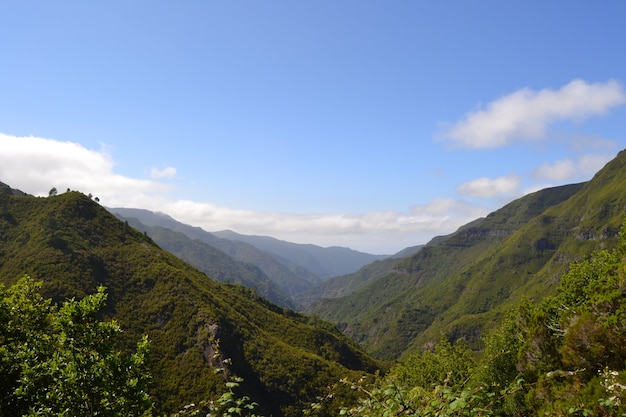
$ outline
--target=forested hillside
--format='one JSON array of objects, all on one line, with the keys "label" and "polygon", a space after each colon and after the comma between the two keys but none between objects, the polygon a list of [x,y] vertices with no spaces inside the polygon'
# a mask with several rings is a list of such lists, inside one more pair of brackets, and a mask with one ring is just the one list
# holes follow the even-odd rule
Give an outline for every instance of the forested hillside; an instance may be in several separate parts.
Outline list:
[{"label": "forested hillside", "polygon": [[[339,277],[323,290],[332,297],[313,305],[314,313],[337,322],[342,330],[380,358],[399,360],[393,365],[372,359],[330,323],[277,306],[244,286],[218,282],[156,245],[148,235],[136,230],[78,191],[38,199],[0,183],[0,284],[0,369],[4,394],[0,410],[11,416],[24,414],[33,400],[43,416],[47,405],[72,408],[71,416],[92,408],[96,397],[102,408],[137,416],[151,407],[153,415],[207,413],[223,393],[223,404],[258,404],[253,412],[269,416],[319,415],[414,416],[623,415],[626,396],[626,328],[626,152],[622,152],[587,183],[545,189],[519,199],[451,234],[436,238],[409,258],[378,261],[352,275]],[[187,255],[206,262],[206,270],[246,278],[247,269],[230,263],[198,243]],[[73,393],[87,396],[85,402],[73,402],[75,395],[66,395],[72,383],[84,384]],[[90,396],[87,386],[106,379],[105,387]],[[152,234],[165,233],[172,243],[181,235],[154,227]],[[219,415],[251,412],[236,407]],[[43,299],[34,293],[40,280]],[[113,396],[133,401],[117,403]]]},{"label": "forested hillside", "polygon": [[303,268],[311,272],[323,281],[329,278],[354,272],[360,268],[377,260],[386,259],[388,255],[376,255],[365,253],[342,247],[322,247],[310,244],[298,244],[284,241],[266,236],[244,235],[227,230],[213,233],[217,236],[236,242],[244,242],[252,245],[295,267]]},{"label": "forested hillside", "polygon": [[478,361],[463,339],[452,340],[445,334],[421,351],[410,356],[372,384],[361,381],[351,382],[360,395],[359,404],[342,410],[347,415],[363,417],[420,416],[622,416],[626,411],[626,327],[624,317],[626,310],[626,229],[622,229],[616,249],[595,251],[589,258],[571,264],[555,290],[555,294],[535,302],[527,301],[508,311],[500,325],[483,338],[483,344]]},{"label": "forested hillside", "polygon": [[626,152],[622,152],[587,183],[545,189],[519,199],[447,237],[434,240],[416,254],[395,264],[392,270],[358,291],[345,297],[322,300],[307,311],[339,324],[342,330],[363,345],[370,352],[381,358],[396,358],[416,350],[426,343],[436,341],[443,331],[455,338],[462,337],[475,349],[479,348],[484,335],[504,318],[504,312],[529,298],[539,299],[552,293],[570,262],[589,255],[595,249],[614,246],[626,205]]},{"label": "forested hillside", "polygon": [[125,218],[135,218],[144,225],[150,227],[161,227],[184,234],[191,239],[200,241],[226,254],[235,260],[243,263],[257,266],[276,285],[288,296],[292,296],[321,282],[319,277],[304,268],[282,262],[270,254],[263,251],[248,243],[240,241],[233,241],[219,237],[200,228],[184,224],[162,213],[154,213],[147,210],[128,208],[112,208],[112,212]]},{"label": "forested hillside", "polygon": [[215,362],[213,346],[218,339],[223,357],[233,359],[227,373],[244,377],[240,391],[260,403],[259,410],[268,415],[296,415],[319,395],[323,395],[328,385],[347,375],[358,375],[376,370],[378,365],[331,326],[317,320],[274,305],[241,286],[221,284],[155,245],[150,238],[128,226],[81,192],[69,192],[45,198],[16,195],[4,186],[0,198],[0,280],[8,286],[26,274],[43,283],[42,293],[56,302],[93,293],[103,284],[109,297],[102,318],[115,318],[123,330],[123,345],[131,351],[144,334],[148,335],[151,352],[150,371],[154,379],[149,392],[154,399],[157,415],[176,411],[187,404],[209,399],[225,389],[223,374],[215,374],[212,369],[223,365]]},{"label": "forested hillside", "polygon": [[182,232],[176,232],[168,228],[157,226],[146,226],[135,218],[126,218],[117,215],[134,228],[145,233],[161,247],[218,281],[227,283],[240,284],[255,291],[261,296],[278,305],[287,308],[296,309],[296,303],[288,296],[257,266],[250,264],[236,261],[228,255],[212,246],[199,240],[190,238]]}]

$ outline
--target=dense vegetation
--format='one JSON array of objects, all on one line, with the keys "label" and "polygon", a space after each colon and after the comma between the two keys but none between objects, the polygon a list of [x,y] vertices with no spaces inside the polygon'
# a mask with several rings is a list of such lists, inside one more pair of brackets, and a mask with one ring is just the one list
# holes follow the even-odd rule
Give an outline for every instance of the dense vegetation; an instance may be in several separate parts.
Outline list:
[{"label": "dense vegetation", "polygon": [[308,314],[315,314],[336,324],[370,353],[380,358],[395,359],[419,350],[424,344],[437,341],[442,332],[454,338],[464,338],[473,349],[481,349],[483,336],[502,321],[507,311],[517,306],[526,298],[540,299],[554,293],[561,277],[566,271],[570,262],[586,257],[595,249],[615,247],[626,201],[626,152],[622,151],[588,182],[541,190],[514,201],[484,218],[469,224],[451,235],[435,239],[413,256],[395,263],[391,270],[348,296],[323,300],[307,310]]},{"label": "dense vegetation", "polygon": [[354,416],[516,416],[522,415],[551,416],[618,416],[626,412],[626,230],[623,227],[617,249],[597,251],[589,259],[573,263],[562,279],[555,294],[538,303],[526,302],[508,313],[501,325],[484,339],[484,349],[479,360],[474,360],[474,354],[462,340],[453,345],[443,336],[435,347],[412,355],[373,384],[352,381],[352,387],[362,393],[358,405],[345,408],[343,413]]},{"label": "dense vegetation", "polygon": [[390,365],[373,360],[330,323],[277,306],[242,286],[218,282],[155,245],[151,238],[117,219],[88,197],[75,191],[38,199],[0,184],[0,291],[0,415],[22,415],[251,415],[294,416],[298,415],[411,416],[625,415],[626,375],[626,228],[623,221],[626,204],[626,153],[622,152],[588,183],[543,190],[516,201],[446,237],[437,238],[413,256],[397,262],[373,265],[367,269],[383,271],[384,276],[374,279],[366,273],[360,277],[371,281],[353,294],[318,304],[319,310],[379,356],[401,360]]},{"label": "dense vegetation", "polygon": [[256,399],[259,411],[267,415],[282,416],[296,415],[335,381],[348,374],[355,375],[376,370],[379,366],[330,324],[274,305],[242,286],[221,284],[155,245],[150,238],[120,221],[91,199],[79,192],[69,192],[46,198],[38,198],[0,191],[0,281],[10,286],[26,273],[42,283],[41,294],[56,304],[72,298],[82,299],[102,285],[107,288],[108,302],[101,312],[102,320],[115,319],[124,331],[119,345],[127,355],[133,352],[137,342],[146,333],[151,343],[151,360],[149,366],[153,381],[148,390],[154,402],[154,412],[159,415],[178,411],[182,407],[227,392],[223,374],[215,374],[212,370],[223,365],[214,356],[213,341],[219,339],[224,358],[233,358],[227,373],[245,378],[237,392]]},{"label": "dense vegetation", "polygon": [[[343,378],[300,412],[305,415],[396,416],[484,416],[555,415],[590,416],[624,415],[626,409],[626,231],[623,227],[617,248],[595,252],[589,259],[573,263],[558,286],[556,294],[537,303],[526,302],[510,312],[500,326],[484,339],[485,347],[478,360],[461,338],[452,344],[447,337],[404,360],[383,376],[355,379]],[[147,343],[145,338],[139,342],[136,353],[126,356],[114,349],[114,336],[120,332],[115,322],[99,322],[95,315],[106,299],[103,288],[80,301],[68,300],[58,309],[38,294],[39,285],[26,276],[7,290],[0,286],[0,370],[2,374],[0,412],[8,416],[150,415],[151,403],[145,390],[150,375],[146,365]],[[223,376],[225,390],[221,396],[188,405],[176,414],[180,417],[210,413],[216,416],[254,416],[258,405],[253,399],[237,391],[242,379],[230,375],[217,341],[211,355],[221,363],[214,370]],[[351,402],[347,389],[356,394],[357,399]]]},{"label": "dense vegetation", "polygon": [[147,389],[150,378],[147,362],[148,342],[144,337],[138,342],[136,352],[125,356],[117,346],[121,329],[114,321],[102,322],[95,318],[107,299],[102,286],[97,293],[79,300],[67,300],[58,307],[39,295],[40,284],[25,276],[10,288],[0,287],[0,415],[7,417],[27,415],[32,416],[143,416],[150,412],[152,405]]}]

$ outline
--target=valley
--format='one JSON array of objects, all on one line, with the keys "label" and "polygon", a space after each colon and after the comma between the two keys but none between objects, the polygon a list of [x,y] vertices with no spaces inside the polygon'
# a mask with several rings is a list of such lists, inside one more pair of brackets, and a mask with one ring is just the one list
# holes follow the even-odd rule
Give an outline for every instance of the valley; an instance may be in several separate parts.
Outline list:
[{"label": "valley", "polygon": [[[445,357],[443,353],[483,359],[497,351],[497,343],[512,343],[511,328],[528,341],[543,337],[536,347],[543,359],[530,359],[531,349],[521,338],[511,349],[527,355],[507,359],[518,366],[502,371],[517,410],[547,410],[532,401],[515,397],[514,381],[521,375],[537,384],[523,388],[534,396],[552,395],[557,408],[568,402],[545,377],[547,371],[581,369],[576,383],[595,383],[586,368],[601,372],[602,366],[621,367],[612,357],[622,355],[623,330],[618,322],[604,322],[623,310],[623,237],[619,236],[626,209],[626,152],[622,152],[587,182],[544,189],[527,195],[446,235],[390,256],[376,256],[346,249],[293,244],[266,237],[241,235],[228,231],[212,233],[177,221],[167,215],[131,208],[107,209],[80,192],[72,191],[44,198],[32,196],[3,184],[0,188],[0,275],[3,285],[12,285],[25,274],[42,283],[42,294],[55,302],[84,297],[103,285],[109,297],[101,317],[116,320],[123,329],[123,349],[128,349],[145,334],[150,339],[152,385],[150,389],[156,414],[172,415],[185,406],[223,393],[223,377],[214,373],[213,344],[219,341],[221,352],[229,361],[228,372],[242,377],[240,392],[259,403],[258,411],[267,415],[296,416],[333,390],[324,403],[325,414],[355,401],[361,390],[338,388],[340,379],[383,381],[387,373],[428,390],[444,381],[414,379],[421,372],[410,367]],[[606,354],[585,353],[582,342],[563,336],[583,337],[573,323],[591,329],[606,340]],[[492,374],[483,374],[477,362],[461,372],[475,372],[477,380],[459,390],[497,386]],[[555,313],[555,299],[577,314]],[[603,276],[587,265],[608,265]],[[499,415],[515,414],[500,403]],[[548,326],[541,323],[541,314],[554,322]],[[549,333],[554,326],[565,329],[562,333]],[[594,301],[591,290],[605,301]],[[590,274],[580,274],[580,268],[590,268]],[[592,256],[597,263],[583,263]]]}]

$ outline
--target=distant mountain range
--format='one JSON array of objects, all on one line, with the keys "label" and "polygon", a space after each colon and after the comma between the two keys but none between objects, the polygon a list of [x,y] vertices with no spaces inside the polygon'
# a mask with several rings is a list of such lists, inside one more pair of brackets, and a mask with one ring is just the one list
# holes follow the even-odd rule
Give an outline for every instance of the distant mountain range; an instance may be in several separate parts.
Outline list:
[{"label": "distant mountain range", "polygon": [[256,265],[235,260],[230,256],[213,246],[203,241],[191,238],[181,232],[177,232],[165,227],[157,226],[146,226],[134,217],[126,218],[118,214],[119,219],[126,221],[132,227],[147,234],[151,238],[162,248],[177,256],[186,262],[204,272],[212,278],[220,282],[240,284],[253,290],[270,301],[280,306],[294,309],[298,307],[295,302]]},{"label": "distant mountain range", "polygon": [[[165,214],[140,209],[126,208],[111,208],[110,211],[136,228],[152,237],[160,246],[221,281],[236,282],[258,290],[270,300],[286,307],[294,307],[293,301],[289,299],[321,283],[331,277],[353,272],[366,265],[387,256],[369,254],[340,247],[323,248],[315,245],[290,243],[269,237],[241,235],[231,231],[211,233],[199,228],[184,224]],[[215,260],[208,263],[203,260],[225,254],[238,263],[236,274],[233,264],[223,258],[224,267],[218,271]],[[247,273],[241,274],[241,268],[248,269]],[[184,243],[181,234],[189,239]],[[252,271],[250,266],[256,266],[258,270]],[[169,232],[179,232],[179,236]],[[216,248],[221,254],[215,253]]]},{"label": "distant mountain range", "polygon": [[[620,179],[626,176],[626,156],[623,151],[589,182],[545,189],[516,200],[487,216],[469,223],[450,235],[434,237],[427,245],[408,248],[391,257],[377,257],[341,248],[322,248],[311,245],[298,245],[268,237],[240,235],[231,231],[223,231],[210,234],[181,224],[163,215],[151,213],[165,228],[189,228],[188,237],[204,235],[206,241],[243,263],[257,265],[276,287],[233,279],[251,288],[261,288],[260,294],[281,305],[302,310],[333,322],[348,335],[377,357],[392,359],[411,352],[429,341],[437,340],[441,331],[450,334],[452,338],[463,337],[477,348],[483,335],[500,320],[505,311],[527,298],[539,299],[550,293],[571,261],[587,255],[599,245],[613,245],[626,205],[626,186]],[[189,258],[182,258],[201,268]]]},{"label": "distant mountain range", "polygon": [[386,255],[373,255],[342,247],[322,247],[310,244],[297,244],[276,239],[271,237],[243,235],[228,230],[213,233],[217,236],[232,241],[248,243],[263,251],[273,255],[278,259],[297,268],[305,268],[323,281],[329,278],[354,272],[360,268],[372,262],[390,257]]}]

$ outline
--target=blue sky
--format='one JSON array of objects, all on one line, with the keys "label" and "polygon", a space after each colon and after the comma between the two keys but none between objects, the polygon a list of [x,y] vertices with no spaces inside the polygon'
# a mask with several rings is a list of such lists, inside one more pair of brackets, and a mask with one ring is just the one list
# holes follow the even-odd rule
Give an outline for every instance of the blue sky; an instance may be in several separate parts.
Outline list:
[{"label": "blue sky", "polygon": [[549,186],[585,181],[626,146],[626,59],[624,53],[626,2],[540,1],[357,1],[160,1],[56,2],[3,1],[0,11],[0,180],[35,195],[46,195],[51,187],[76,189],[99,196],[103,205],[147,208],[168,213],[179,220],[212,231],[225,229],[326,246],[346,246],[373,253],[393,253],[407,246],[424,243],[529,192]]}]

